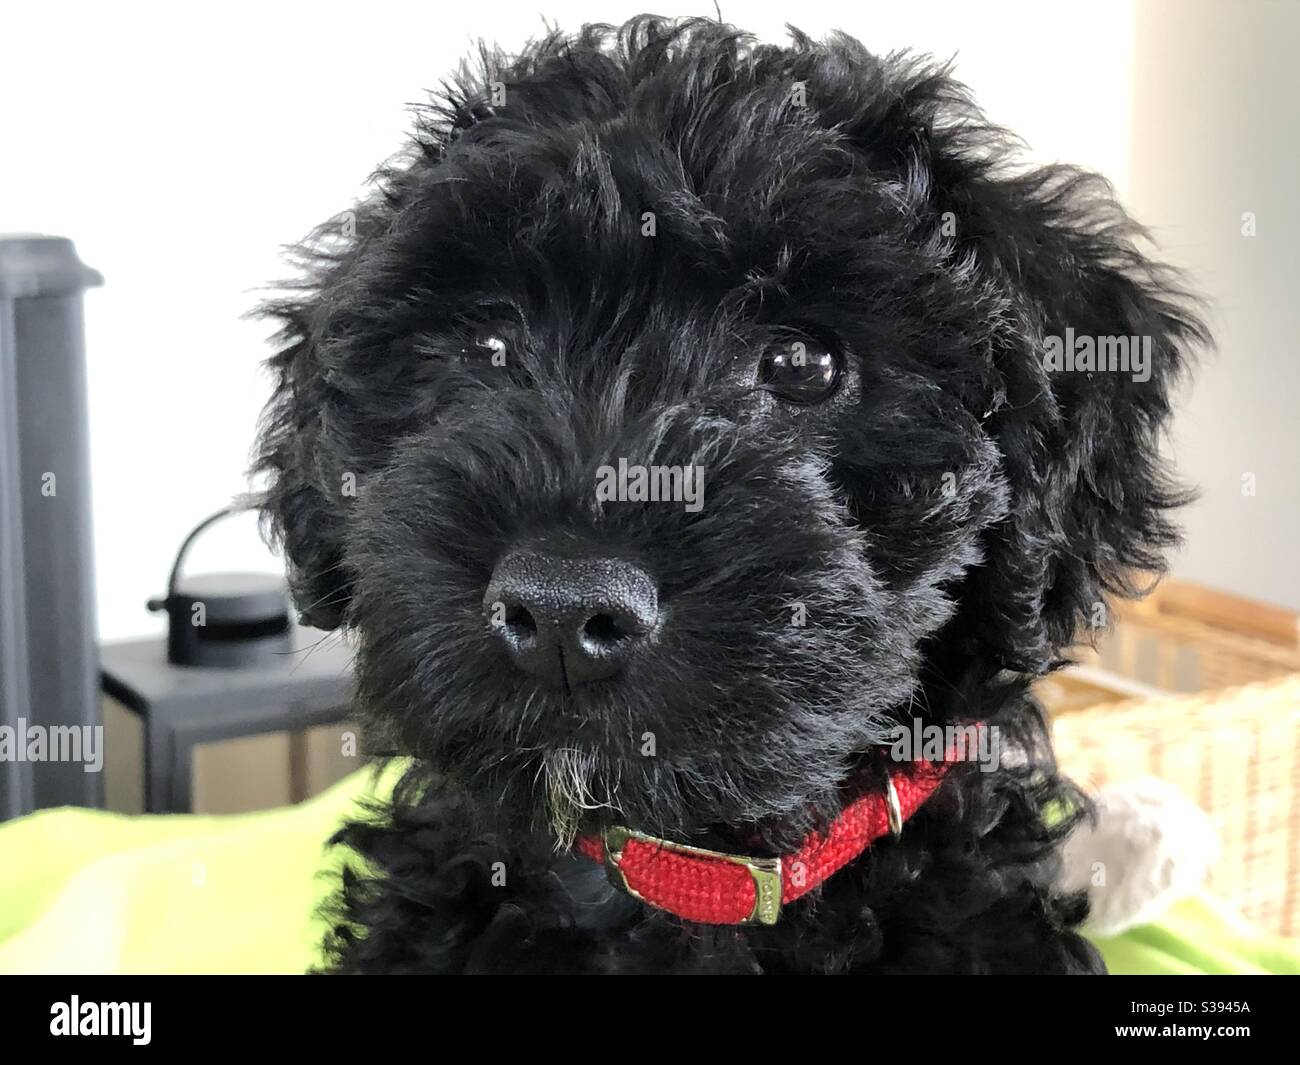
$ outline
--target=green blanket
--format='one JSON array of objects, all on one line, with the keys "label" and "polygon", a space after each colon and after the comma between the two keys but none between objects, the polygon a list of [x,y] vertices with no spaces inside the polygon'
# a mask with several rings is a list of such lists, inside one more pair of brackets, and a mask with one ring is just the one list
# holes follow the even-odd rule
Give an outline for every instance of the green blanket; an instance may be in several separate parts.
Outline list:
[{"label": "green blanket", "polygon": [[[315,908],[331,888],[331,871],[338,858],[327,855],[322,844],[362,795],[391,787],[392,771],[379,778],[363,769],[299,806],[236,816],[128,816],[78,809],[43,811],[0,826],[0,973],[299,973],[315,964],[323,929]],[[1118,973],[1300,973],[1300,943],[1262,936],[1204,896],[1179,902],[1161,921],[1098,943],[1111,970]]]}]

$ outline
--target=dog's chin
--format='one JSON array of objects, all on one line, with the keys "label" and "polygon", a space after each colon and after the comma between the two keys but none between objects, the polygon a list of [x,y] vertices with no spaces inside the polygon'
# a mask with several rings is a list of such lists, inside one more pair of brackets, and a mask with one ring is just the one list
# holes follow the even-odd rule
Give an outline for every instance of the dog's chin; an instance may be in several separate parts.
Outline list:
[{"label": "dog's chin", "polygon": [[609,777],[601,768],[606,761],[599,752],[588,748],[566,747],[545,751],[542,756],[542,778],[545,821],[558,849],[569,849],[579,835],[598,832],[609,825],[620,821],[624,813],[616,806],[617,790],[601,783]]},{"label": "dog's chin", "polygon": [[688,790],[670,765],[659,765],[652,771],[592,746],[556,746],[524,753],[515,750],[488,761],[479,772],[468,772],[465,758],[447,756],[426,760],[465,794],[472,796],[493,830],[528,826],[558,851],[570,851],[581,837],[599,837],[610,827],[621,826],[673,841],[733,852],[766,853],[794,848],[812,829],[824,827],[838,810],[844,777],[827,775],[801,782],[786,779],[780,789],[765,788],[761,779],[747,783],[736,776],[726,794]]}]

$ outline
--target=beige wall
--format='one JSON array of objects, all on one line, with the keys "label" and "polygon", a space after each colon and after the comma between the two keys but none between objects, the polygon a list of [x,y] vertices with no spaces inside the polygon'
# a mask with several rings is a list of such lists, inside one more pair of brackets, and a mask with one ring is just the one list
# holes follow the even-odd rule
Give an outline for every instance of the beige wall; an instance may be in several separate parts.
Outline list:
[{"label": "beige wall", "polygon": [[[1205,361],[1176,421],[1173,453],[1186,478],[1200,485],[1203,498],[1185,513],[1186,546],[1174,565],[1177,576],[1300,610],[1300,568],[1296,557],[1300,512],[1300,260],[1300,3],[1287,0],[1141,0],[1136,5],[1130,166],[1125,199],[1135,215],[1154,229],[1169,258],[1193,272],[1198,287],[1211,298],[1218,353]],[[1256,236],[1242,235],[1244,212],[1255,213]],[[1255,495],[1243,495],[1243,478],[1254,474]]]}]

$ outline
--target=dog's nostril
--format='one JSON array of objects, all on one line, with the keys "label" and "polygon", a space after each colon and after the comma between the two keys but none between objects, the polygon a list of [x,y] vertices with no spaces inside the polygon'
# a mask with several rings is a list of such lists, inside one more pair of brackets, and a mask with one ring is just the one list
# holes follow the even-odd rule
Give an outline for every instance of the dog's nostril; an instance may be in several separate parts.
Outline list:
[{"label": "dog's nostril", "polygon": [[610,614],[599,613],[587,620],[583,627],[582,632],[585,640],[600,647],[611,646],[631,637],[633,633],[619,623],[617,619]]},{"label": "dog's nostril", "polygon": [[514,634],[520,637],[534,636],[537,631],[537,624],[529,610],[521,605],[512,605],[507,607],[504,619],[504,626]]}]

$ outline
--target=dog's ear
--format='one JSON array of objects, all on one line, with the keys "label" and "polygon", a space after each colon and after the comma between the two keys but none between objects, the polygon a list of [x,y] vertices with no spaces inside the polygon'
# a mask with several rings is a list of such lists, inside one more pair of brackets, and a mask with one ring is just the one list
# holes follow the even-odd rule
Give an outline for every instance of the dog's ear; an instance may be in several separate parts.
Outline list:
[{"label": "dog's ear", "polygon": [[260,506],[268,538],[284,550],[292,593],[303,623],[330,630],[343,624],[351,596],[343,542],[346,510],[359,490],[368,451],[377,441],[356,438],[350,423],[360,405],[348,366],[375,364],[376,354],[357,355],[356,348],[383,331],[374,324],[385,315],[370,304],[355,278],[384,272],[378,239],[422,189],[430,172],[441,164],[449,144],[491,114],[489,85],[503,59],[499,53],[483,50],[478,72],[466,65],[416,115],[416,128],[408,149],[373,174],[374,192],[316,229],[292,251],[300,279],[289,284],[287,297],[266,301],[259,316],[280,323],[276,353],[268,362],[276,382],[261,423],[252,470],[267,479]]},{"label": "dog's ear", "polygon": [[[1123,212],[1109,184],[1096,175],[1060,165],[1012,174],[998,168],[995,152],[977,157],[963,147],[946,147],[935,140],[930,157],[936,228],[952,227],[958,259],[975,263],[1006,295],[1010,313],[991,351],[997,390],[983,416],[985,430],[999,445],[1011,494],[1011,512],[986,535],[986,560],[967,588],[976,616],[1000,619],[982,636],[1004,665],[1039,672],[1058,660],[1061,650],[1107,624],[1106,596],[1142,594],[1143,575],[1163,573],[1166,552],[1178,539],[1169,511],[1190,499],[1168,471],[1159,451],[1170,411],[1171,391],[1208,335],[1176,272],[1149,258],[1140,248],[1147,235]],[[1000,135],[986,128],[965,135],[994,140]]]},{"label": "dog's ear", "polygon": [[[1104,178],[1072,167],[1017,168],[1017,141],[988,122],[946,66],[912,54],[873,57],[858,43],[839,37],[820,47],[798,33],[787,77],[804,80],[823,124],[851,138],[876,172],[889,174],[910,203],[911,239],[941,254],[968,279],[978,270],[990,295],[984,328],[994,341],[974,357],[991,359],[986,409],[972,412],[1001,450],[1012,511],[986,534],[984,565],[971,574],[962,595],[966,632],[1008,667],[1036,672],[1048,668],[1084,630],[1106,625],[1106,595],[1138,595],[1140,574],[1162,572],[1165,553],[1178,539],[1168,513],[1190,497],[1171,477],[1158,453],[1174,385],[1208,335],[1176,272],[1149,258],[1142,249],[1147,234],[1125,214]],[[1082,338],[1120,338],[1144,364],[1127,372],[1060,369],[1048,363],[1049,345]]]},{"label": "dog's ear", "polygon": [[329,304],[328,277],[342,262],[322,250],[321,229],[300,249],[306,281],[297,286],[292,296],[264,304],[260,316],[280,322],[277,351],[267,363],[274,374],[274,391],[264,410],[255,452],[254,472],[266,477],[266,487],[259,505],[270,540],[284,550],[291,590],[303,624],[329,630],[340,626],[350,596],[342,549],[343,515],[348,485],[337,465],[328,424],[332,395],[320,348]]}]

